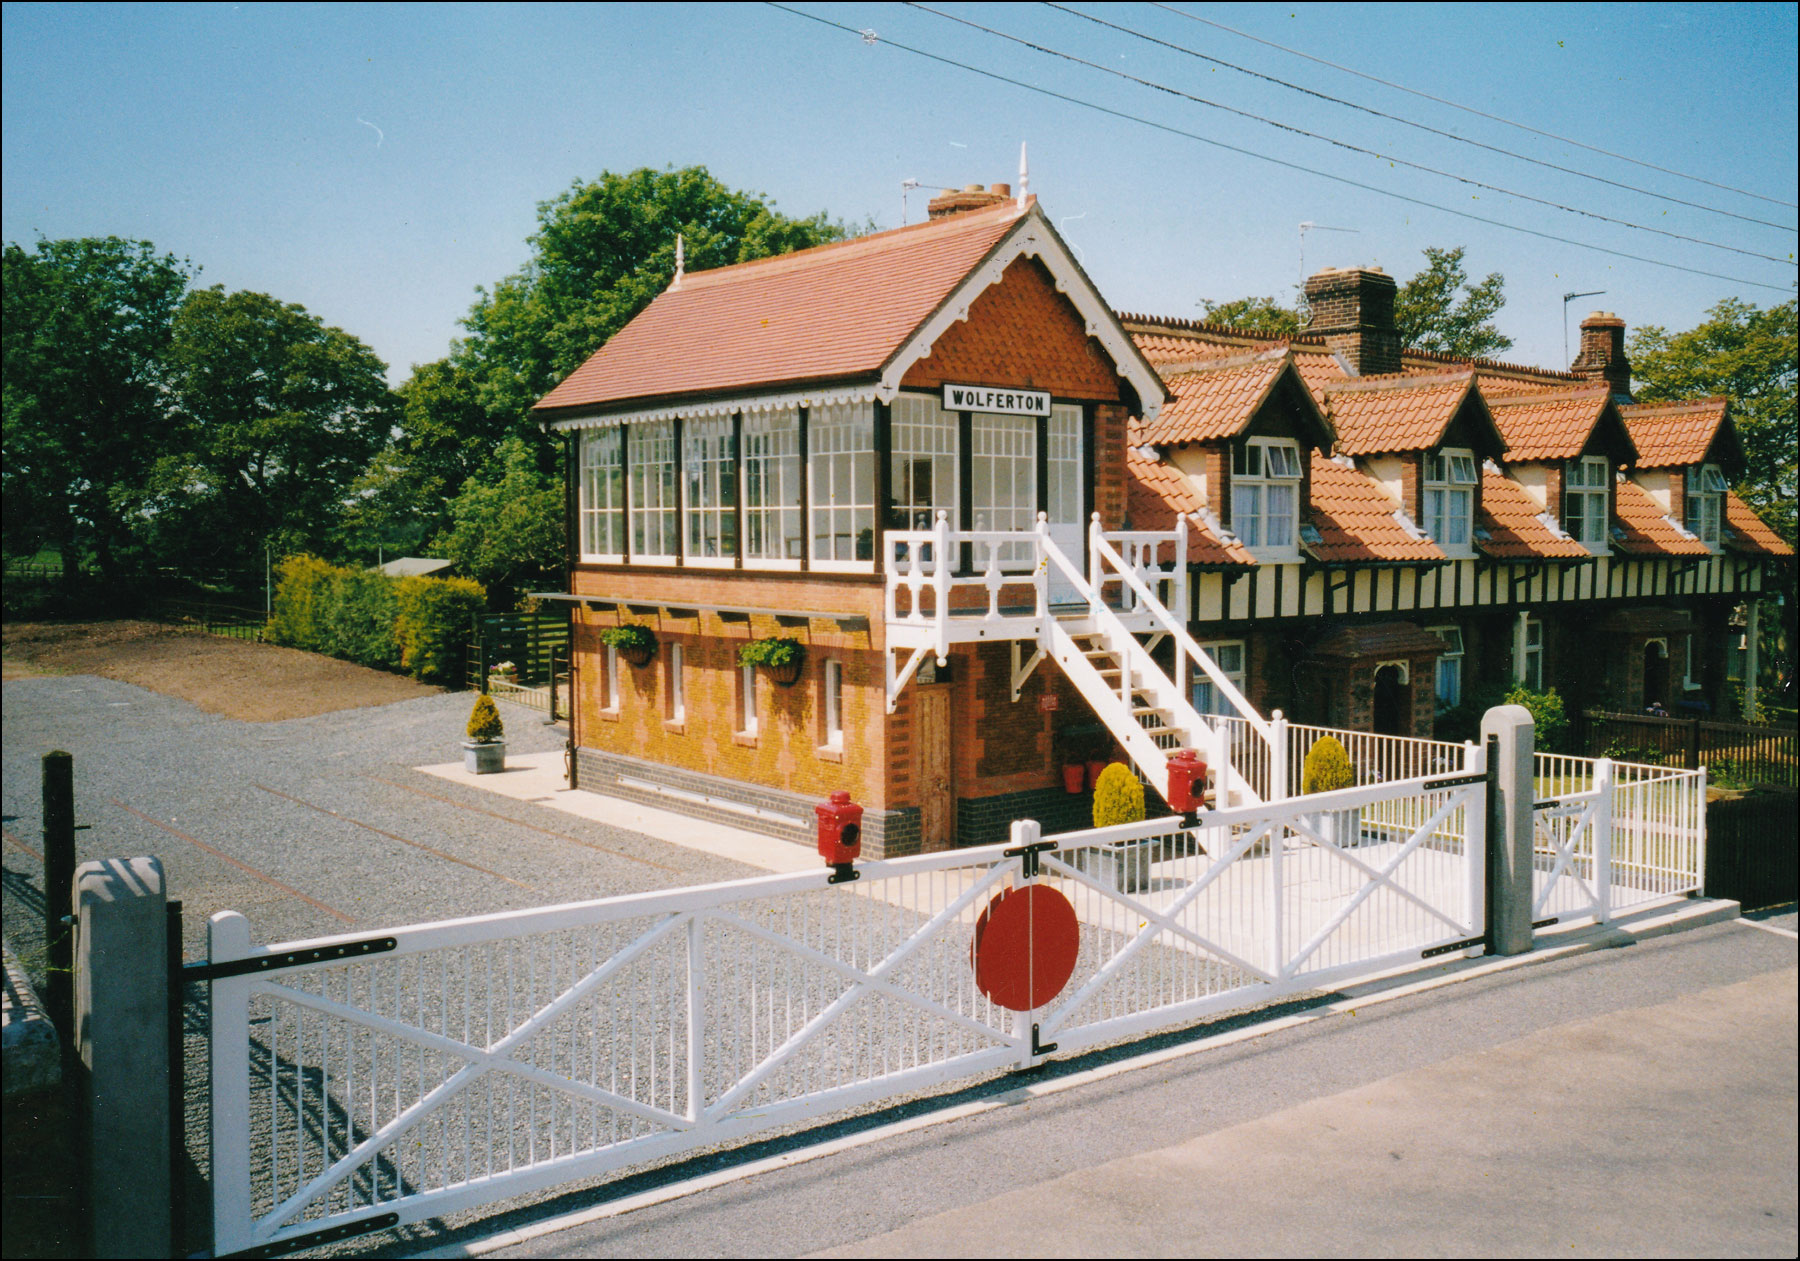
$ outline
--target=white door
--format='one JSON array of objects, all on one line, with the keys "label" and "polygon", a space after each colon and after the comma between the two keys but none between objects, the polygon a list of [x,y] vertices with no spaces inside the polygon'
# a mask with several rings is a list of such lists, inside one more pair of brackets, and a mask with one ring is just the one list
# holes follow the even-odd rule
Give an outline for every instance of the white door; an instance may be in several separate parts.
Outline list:
[{"label": "white door", "polygon": [[[1082,410],[1079,406],[1054,405],[1048,423],[1047,460],[1047,501],[1050,536],[1077,569],[1085,573],[1085,523],[1081,509],[1084,501]],[[1053,566],[1049,578],[1049,598],[1052,604],[1080,602],[1081,598],[1060,568]]]}]

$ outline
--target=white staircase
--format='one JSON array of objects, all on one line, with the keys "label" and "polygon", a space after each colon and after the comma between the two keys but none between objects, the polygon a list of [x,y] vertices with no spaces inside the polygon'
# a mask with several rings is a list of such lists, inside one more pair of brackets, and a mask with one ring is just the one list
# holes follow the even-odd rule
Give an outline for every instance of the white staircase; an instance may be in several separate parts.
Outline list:
[{"label": "white staircase", "polygon": [[[1039,532],[1040,555],[1079,593],[1087,608],[1045,620],[1039,647],[1059,664],[1150,785],[1167,797],[1167,758],[1184,747],[1196,750],[1211,769],[1217,806],[1259,804],[1264,798],[1235,764],[1244,757],[1243,738],[1248,736],[1262,766],[1285,767],[1281,726],[1260,716],[1144,580],[1143,564],[1126,564],[1096,520],[1089,531],[1090,571],[1086,576],[1043,530]],[[1202,672],[1242,717],[1218,719],[1199,714],[1184,695],[1189,666]],[[1137,636],[1149,632],[1152,645],[1166,637],[1174,644],[1176,666],[1174,679],[1153,659],[1150,648]],[[1120,583],[1122,612],[1105,603],[1103,587]],[[1264,789],[1281,795],[1280,775],[1261,775]]]}]

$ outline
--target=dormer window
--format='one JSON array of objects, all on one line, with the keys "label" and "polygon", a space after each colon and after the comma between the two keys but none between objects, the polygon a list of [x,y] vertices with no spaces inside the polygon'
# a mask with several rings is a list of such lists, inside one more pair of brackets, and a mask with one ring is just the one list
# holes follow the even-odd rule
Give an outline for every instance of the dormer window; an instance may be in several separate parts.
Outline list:
[{"label": "dormer window", "polygon": [[1232,470],[1232,530],[1245,546],[1253,549],[1286,550],[1296,547],[1300,483],[1302,475],[1301,455],[1297,443],[1284,439],[1251,439],[1234,448]]},{"label": "dormer window", "polygon": [[1471,543],[1474,506],[1474,490],[1479,476],[1473,452],[1466,450],[1445,449],[1427,454],[1423,493],[1423,514],[1425,532],[1441,545],[1466,549]]},{"label": "dormer window", "polygon": [[1689,530],[1709,546],[1717,546],[1720,542],[1724,495],[1728,487],[1720,469],[1713,464],[1690,468],[1687,479],[1686,523]]},{"label": "dormer window", "polygon": [[1565,472],[1563,527],[1572,539],[1592,549],[1603,547],[1608,539],[1608,489],[1612,480],[1607,460],[1603,457],[1585,457],[1568,463]]}]

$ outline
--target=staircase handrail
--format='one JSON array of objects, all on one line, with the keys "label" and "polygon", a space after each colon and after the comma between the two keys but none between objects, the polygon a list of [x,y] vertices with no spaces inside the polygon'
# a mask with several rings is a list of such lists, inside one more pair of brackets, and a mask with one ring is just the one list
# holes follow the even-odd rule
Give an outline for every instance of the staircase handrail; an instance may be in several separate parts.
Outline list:
[{"label": "staircase handrail", "polygon": [[[1253,728],[1268,742],[1274,740],[1269,722],[1261,716],[1166,607],[1127,565],[1105,538],[1096,512],[1090,528],[1090,546],[1096,555],[1110,560],[1124,582],[1139,599],[1139,612],[1147,611],[1175,641],[1179,649],[1205,673],[1209,680]],[[1097,591],[1091,599],[1097,602]]]}]

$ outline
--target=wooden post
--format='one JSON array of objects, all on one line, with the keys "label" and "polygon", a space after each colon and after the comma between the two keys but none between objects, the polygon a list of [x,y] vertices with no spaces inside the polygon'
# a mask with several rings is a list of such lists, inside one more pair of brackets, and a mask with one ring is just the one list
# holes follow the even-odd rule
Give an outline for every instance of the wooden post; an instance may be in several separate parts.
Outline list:
[{"label": "wooden post", "polygon": [[45,935],[48,952],[46,1007],[64,1047],[73,1046],[72,915],[73,879],[76,865],[73,808],[72,755],[57,749],[42,756],[42,818],[45,853],[44,898]]},{"label": "wooden post", "polygon": [[1689,721],[1685,766],[1689,770],[1698,769],[1700,764],[1700,746],[1701,724],[1700,718],[1696,717]]}]

